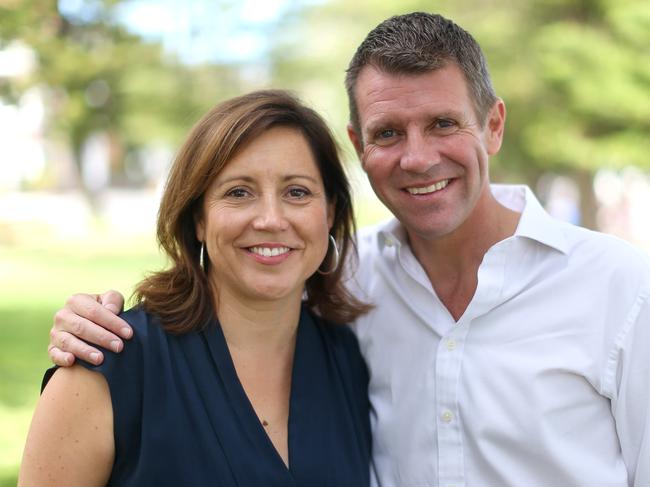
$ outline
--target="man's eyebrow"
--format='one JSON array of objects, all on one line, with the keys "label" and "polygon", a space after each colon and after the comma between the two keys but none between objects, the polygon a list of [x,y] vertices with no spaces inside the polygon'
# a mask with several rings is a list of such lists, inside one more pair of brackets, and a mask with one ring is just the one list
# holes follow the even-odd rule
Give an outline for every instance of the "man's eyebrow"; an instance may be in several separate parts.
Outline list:
[{"label": "man's eyebrow", "polygon": [[432,120],[451,118],[452,119],[457,119],[457,120],[466,118],[466,117],[463,111],[456,110],[452,109],[444,110],[432,115]]},{"label": "man's eyebrow", "polygon": [[[400,119],[379,116],[368,122],[365,128],[367,134],[372,135],[377,132],[384,129],[399,127],[402,123]],[[431,122],[442,119],[452,119],[460,121],[467,119],[467,115],[462,111],[450,108],[430,113],[428,117]]]}]

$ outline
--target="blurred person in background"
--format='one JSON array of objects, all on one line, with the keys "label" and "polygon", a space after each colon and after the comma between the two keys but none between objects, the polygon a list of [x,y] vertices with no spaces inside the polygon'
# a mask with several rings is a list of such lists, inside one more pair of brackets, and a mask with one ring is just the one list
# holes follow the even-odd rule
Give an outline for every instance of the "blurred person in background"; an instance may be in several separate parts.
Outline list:
[{"label": "blurred person in background", "polygon": [[[428,486],[625,487],[650,486],[650,266],[647,257],[621,240],[555,220],[547,214],[527,186],[490,185],[488,160],[499,152],[505,128],[506,104],[496,96],[482,51],[470,34],[441,15],[413,13],[387,19],[371,31],[356,51],[347,71],[346,84],[350,108],[349,135],[374,190],[396,218],[362,232],[359,240],[360,266],[348,285],[359,298],[376,303],[376,308],[353,324],[370,372],[369,394],[372,408],[374,483],[386,487]],[[56,316],[49,355],[56,364],[70,365],[74,355],[88,360],[97,350],[75,336],[100,345],[122,347],[119,336],[128,338],[128,327],[112,313],[122,306],[122,297],[110,292],[101,296],[77,295]]]},{"label": "blurred person in background", "polygon": [[359,317],[369,307],[348,293],[341,281],[342,269],[338,261],[354,254],[351,196],[335,142],[321,117],[284,91],[260,91],[220,103],[198,122],[182,147],[171,170],[160,206],[157,237],[172,264],[169,269],[151,274],[136,287],[137,306],[120,316],[134,330],[120,357],[105,350],[101,366],[83,362],[50,373],[33,417],[20,472],[19,485],[84,485],[350,486],[369,486],[370,434],[367,389],[367,372],[354,335],[343,323]]}]

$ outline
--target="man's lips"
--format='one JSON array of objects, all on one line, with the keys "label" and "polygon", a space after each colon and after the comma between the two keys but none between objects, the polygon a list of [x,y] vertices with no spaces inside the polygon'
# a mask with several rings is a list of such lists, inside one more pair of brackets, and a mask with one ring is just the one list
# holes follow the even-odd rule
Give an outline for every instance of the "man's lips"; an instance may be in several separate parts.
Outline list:
[{"label": "man's lips", "polygon": [[430,185],[426,186],[415,187],[415,186],[405,188],[406,191],[411,194],[414,195],[430,194],[441,190],[445,188],[449,183],[451,179],[445,179],[436,182]]}]

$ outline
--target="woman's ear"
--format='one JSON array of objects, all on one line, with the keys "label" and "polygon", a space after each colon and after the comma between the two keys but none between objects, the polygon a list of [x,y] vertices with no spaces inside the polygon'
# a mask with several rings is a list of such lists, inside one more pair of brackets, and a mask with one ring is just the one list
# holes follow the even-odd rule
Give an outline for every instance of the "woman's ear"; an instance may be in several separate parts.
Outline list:
[{"label": "woman's ear", "polygon": [[336,206],[336,201],[334,200],[329,202],[328,201],[327,210],[327,218],[328,230],[331,230],[333,225],[334,221]]},{"label": "woman's ear", "polygon": [[195,214],[194,217],[195,231],[196,237],[199,242],[204,242],[205,240],[205,228],[204,223],[202,218],[199,214]]}]

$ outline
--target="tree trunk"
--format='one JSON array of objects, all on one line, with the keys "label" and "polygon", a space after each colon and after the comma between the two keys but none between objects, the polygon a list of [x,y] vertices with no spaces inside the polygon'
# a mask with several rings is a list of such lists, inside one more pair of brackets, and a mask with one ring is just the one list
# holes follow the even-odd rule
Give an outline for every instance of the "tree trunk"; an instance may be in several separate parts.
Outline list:
[{"label": "tree trunk", "polygon": [[597,219],[598,205],[593,185],[593,172],[588,170],[576,169],[573,175],[575,181],[578,186],[580,194],[580,200],[581,226],[598,231]]}]

